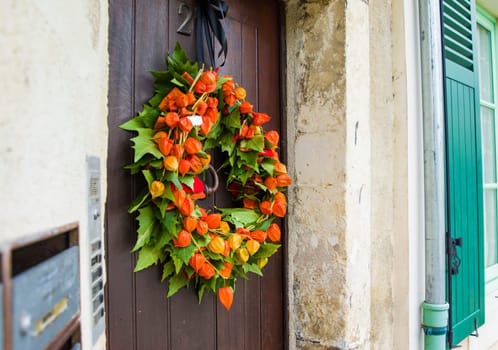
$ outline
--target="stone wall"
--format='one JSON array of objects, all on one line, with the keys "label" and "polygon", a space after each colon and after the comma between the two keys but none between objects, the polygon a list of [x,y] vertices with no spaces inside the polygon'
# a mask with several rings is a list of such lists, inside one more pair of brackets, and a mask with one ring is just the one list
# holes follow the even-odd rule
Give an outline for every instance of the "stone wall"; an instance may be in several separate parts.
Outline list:
[{"label": "stone wall", "polygon": [[408,110],[403,3],[377,0],[315,1],[286,1],[287,99],[287,114],[289,149],[289,163],[295,182],[290,194],[289,237],[289,341],[291,349],[383,349],[408,348],[410,328],[409,315],[418,311],[409,309],[409,271],[408,166],[408,116],[415,113]]}]

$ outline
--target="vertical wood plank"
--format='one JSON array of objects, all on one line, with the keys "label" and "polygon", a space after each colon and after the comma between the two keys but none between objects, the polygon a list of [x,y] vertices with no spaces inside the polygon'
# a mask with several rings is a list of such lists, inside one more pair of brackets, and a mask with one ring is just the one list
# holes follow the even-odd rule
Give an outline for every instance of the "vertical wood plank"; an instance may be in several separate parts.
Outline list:
[{"label": "vertical wood plank", "polygon": [[129,135],[119,130],[117,126],[129,119],[133,110],[133,61],[134,23],[134,2],[130,0],[111,0],[109,4],[110,12],[109,32],[111,33],[109,40],[110,66],[109,79],[109,114],[108,118],[109,132],[109,156],[107,160],[107,171],[112,181],[108,181],[105,221],[105,232],[107,280],[106,288],[107,324],[107,347],[115,349],[135,349],[135,342],[136,336],[134,324],[134,276],[129,272],[133,270],[134,260],[129,252],[133,242],[129,229],[135,226],[134,221],[127,213],[127,207],[133,196],[131,176],[122,168],[131,162],[132,156],[129,146]]}]

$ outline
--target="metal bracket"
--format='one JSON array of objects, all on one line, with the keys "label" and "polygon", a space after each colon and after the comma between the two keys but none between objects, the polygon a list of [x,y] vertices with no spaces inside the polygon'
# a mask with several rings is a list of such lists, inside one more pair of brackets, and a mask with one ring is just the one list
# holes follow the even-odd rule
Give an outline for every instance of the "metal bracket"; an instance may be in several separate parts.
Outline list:
[{"label": "metal bracket", "polygon": [[478,326],[478,322],[477,318],[474,318],[474,328],[475,328],[473,333],[470,334],[470,336],[477,337],[479,337]]},{"label": "metal bracket", "polygon": [[463,241],[461,237],[457,238],[450,238],[449,251],[448,250],[450,265],[449,269],[451,275],[455,275],[459,273],[459,267],[461,263],[461,260],[457,254],[457,250],[456,248],[457,246],[462,247]]}]

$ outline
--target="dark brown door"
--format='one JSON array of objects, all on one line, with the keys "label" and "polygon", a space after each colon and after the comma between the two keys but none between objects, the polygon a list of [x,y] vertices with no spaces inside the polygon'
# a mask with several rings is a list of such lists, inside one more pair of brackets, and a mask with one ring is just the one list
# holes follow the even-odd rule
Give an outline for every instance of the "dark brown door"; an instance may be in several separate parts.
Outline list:
[{"label": "dark brown door", "polygon": [[[185,350],[234,349],[283,349],[285,345],[285,298],[282,250],[270,260],[262,279],[253,274],[248,282],[239,279],[232,309],[227,313],[213,295],[206,295],[199,306],[194,289],[184,290],[170,299],[166,299],[167,285],[160,282],[160,269],[150,268],[139,273],[132,273],[136,258],[129,252],[134,244],[136,227],[134,218],[127,213],[127,207],[133,198],[138,185],[122,167],[131,162],[129,135],[116,127],[136,114],[153,92],[152,80],[148,71],[165,69],[165,57],[178,40],[190,56],[194,57],[195,35],[181,35],[176,32],[189,13],[186,3],[192,10],[194,1],[162,0],[110,0],[110,70],[108,183],[106,221],[107,283],[107,334],[108,348],[117,350],[132,349],[154,350],[159,349]],[[248,90],[248,98],[257,109],[274,117],[267,128],[281,129],[280,101],[279,34],[279,14],[277,2],[265,0],[228,1],[229,13],[227,22],[228,52],[227,62],[220,72],[231,75]],[[217,205],[227,206],[220,192],[214,199]],[[193,30],[193,21],[187,22],[184,31]]]}]

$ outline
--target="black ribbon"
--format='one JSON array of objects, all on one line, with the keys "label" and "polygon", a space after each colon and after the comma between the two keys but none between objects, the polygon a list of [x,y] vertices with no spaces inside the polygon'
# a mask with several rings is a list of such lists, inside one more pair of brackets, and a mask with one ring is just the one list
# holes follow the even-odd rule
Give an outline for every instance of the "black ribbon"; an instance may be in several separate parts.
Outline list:
[{"label": "black ribbon", "polygon": [[219,43],[221,48],[218,54],[218,58],[223,54],[223,61],[219,66],[223,66],[226,60],[227,52],[227,39],[225,31],[224,20],[227,14],[228,6],[223,0],[198,0],[196,19],[196,47],[197,61],[204,62],[204,42],[206,42],[207,49],[211,66],[216,68],[215,55],[215,49],[212,35]]}]

